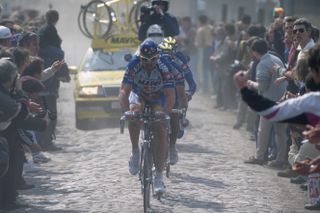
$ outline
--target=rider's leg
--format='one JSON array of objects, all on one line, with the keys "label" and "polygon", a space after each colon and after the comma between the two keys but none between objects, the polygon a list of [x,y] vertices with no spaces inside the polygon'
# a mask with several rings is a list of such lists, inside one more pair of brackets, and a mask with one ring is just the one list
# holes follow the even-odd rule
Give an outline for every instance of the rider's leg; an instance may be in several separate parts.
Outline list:
[{"label": "rider's leg", "polygon": [[[140,123],[139,121],[130,121],[128,124],[129,133],[132,146],[132,152],[129,161],[129,171],[132,175],[136,175],[139,171],[139,157],[140,159],[139,143]],[[130,105],[130,111],[139,110],[140,105]]]},{"label": "rider's leg", "polygon": [[170,136],[170,146],[175,146],[177,138],[178,133],[180,128],[179,123],[179,114],[175,113],[171,113],[170,116],[171,133]]},{"label": "rider's leg", "polygon": [[161,194],[165,192],[165,186],[163,180],[163,171],[166,159],[167,149],[167,144],[166,125],[162,122],[157,122],[152,126],[154,137],[154,141],[152,144],[154,156],[154,162],[156,170],[155,172],[154,181],[154,190],[156,194],[160,193]]},{"label": "rider's leg", "polygon": [[130,121],[128,124],[129,133],[132,146],[132,150],[139,148],[138,144],[139,140],[140,126],[140,125],[139,121]]},{"label": "rider's leg", "polygon": [[175,145],[176,145],[176,143],[179,131],[180,131],[179,120],[179,114],[174,114],[173,112],[170,117],[171,132],[170,137],[170,149],[169,154],[170,164],[173,165],[177,163],[178,161],[178,152]]},{"label": "rider's leg", "polygon": [[[138,121],[129,121],[128,126],[130,137],[130,138],[132,145],[132,150],[134,150],[138,148],[140,128],[140,122]],[[131,103],[129,106],[130,111],[138,113],[142,112],[144,106],[142,102],[136,101],[134,102],[136,103]]]},{"label": "rider's leg", "polygon": [[153,130],[154,140],[155,140],[153,144],[154,161],[156,170],[156,172],[162,173],[166,159],[167,147],[166,124],[165,126],[164,122],[156,122],[158,123],[154,123],[152,127],[154,131]]}]

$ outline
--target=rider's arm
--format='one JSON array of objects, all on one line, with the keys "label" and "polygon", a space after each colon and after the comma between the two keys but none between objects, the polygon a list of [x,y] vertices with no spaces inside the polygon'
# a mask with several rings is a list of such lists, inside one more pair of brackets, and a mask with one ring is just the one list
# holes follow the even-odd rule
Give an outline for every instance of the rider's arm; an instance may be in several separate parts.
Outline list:
[{"label": "rider's arm", "polygon": [[119,99],[121,107],[123,111],[124,112],[129,110],[129,96],[132,89],[133,83],[134,85],[134,80],[135,66],[138,62],[136,60],[132,60],[128,65],[123,78],[119,93]]},{"label": "rider's arm", "polygon": [[178,97],[179,107],[180,109],[185,108],[186,110],[188,103],[185,91],[185,86],[183,85],[176,85],[176,93]]},{"label": "rider's arm", "polygon": [[129,109],[129,96],[132,88],[133,87],[129,84],[122,83],[120,88],[119,97],[120,104],[123,112],[128,111]]},{"label": "rider's arm", "polygon": [[175,93],[174,88],[172,88],[168,87],[163,89],[166,100],[165,103],[164,112],[168,113],[173,109],[175,102]]},{"label": "rider's arm", "polygon": [[192,72],[189,66],[188,67],[188,62],[183,53],[179,52],[177,52],[176,56],[182,63],[179,68],[183,74],[186,81],[187,81],[189,88],[187,92],[188,96],[192,97],[195,92],[196,92],[197,86],[196,82],[194,80]]},{"label": "rider's arm", "polygon": [[168,66],[164,63],[160,63],[159,65],[163,81],[163,90],[165,97],[165,102],[164,111],[167,113],[169,113],[172,109],[174,107],[175,101],[175,82],[173,74],[173,68],[172,66]]}]

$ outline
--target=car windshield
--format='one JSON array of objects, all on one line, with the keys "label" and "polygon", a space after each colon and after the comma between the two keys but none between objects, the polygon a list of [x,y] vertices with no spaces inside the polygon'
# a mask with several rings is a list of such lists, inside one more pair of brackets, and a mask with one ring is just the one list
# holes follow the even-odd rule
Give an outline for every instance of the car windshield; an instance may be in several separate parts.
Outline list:
[{"label": "car windshield", "polygon": [[132,50],[121,50],[114,52],[108,52],[101,50],[94,50],[90,49],[87,54],[82,68],[82,71],[107,71],[124,70],[126,67],[128,63],[125,59],[125,55],[128,54],[132,54]]}]

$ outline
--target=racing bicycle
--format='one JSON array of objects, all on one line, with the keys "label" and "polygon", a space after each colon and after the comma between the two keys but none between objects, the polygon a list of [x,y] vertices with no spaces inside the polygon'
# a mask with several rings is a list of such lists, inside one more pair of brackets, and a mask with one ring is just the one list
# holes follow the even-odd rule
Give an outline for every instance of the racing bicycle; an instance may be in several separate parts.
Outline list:
[{"label": "racing bicycle", "polygon": [[141,185],[141,191],[143,196],[143,200],[144,212],[147,212],[150,207],[150,199],[151,191],[152,189],[152,194],[156,196],[160,201],[162,194],[154,194],[153,181],[153,152],[152,145],[154,138],[151,127],[154,122],[161,122],[165,121],[167,126],[167,131],[170,135],[170,116],[165,113],[161,112],[154,112],[151,106],[146,106],[143,111],[143,113],[136,113],[129,111],[124,113],[124,114],[120,119],[120,132],[123,133],[126,120],[137,120],[143,123],[141,138],[141,144],[140,142],[141,149],[139,178]]}]

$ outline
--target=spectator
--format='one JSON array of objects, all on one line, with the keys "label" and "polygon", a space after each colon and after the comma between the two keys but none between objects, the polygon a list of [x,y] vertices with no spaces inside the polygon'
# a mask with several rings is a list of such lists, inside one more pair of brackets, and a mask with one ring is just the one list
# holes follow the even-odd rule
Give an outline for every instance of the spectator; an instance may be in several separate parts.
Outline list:
[{"label": "spectator", "polygon": [[9,210],[13,210],[22,206],[16,202],[16,191],[19,166],[20,159],[22,150],[21,145],[19,141],[15,126],[15,123],[28,117],[29,112],[25,98],[18,102],[10,97],[10,90],[12,89],[15,80],[17,76],[17,67],[12,63],[8,60],[4,59],[0,59],[0,97],[1,101],[0,110],[2,112],[0,122],[0,136],[5,137],[8,142],[9,148],[9,156],[10,158],[8,171],[4,177],[0,178],[0,209]]},{"label": "spectator", "polygon": [[203,92],[208,92],[209,90],[209,83],[210,63],[209,58],[211,53],[212,37],[211,33],[212,29],[212,28],[209,24],[208,20],[208,16],[202,15],[198,17],[199,25],[199,26],[196,33],[195,41],[195,45],[197,49],[198,53],[197,58],[198,62],[197,69],[196,69],[199,74],[199,79],[201,83],[202,87]]},{"label": "spectator", "polygon": [[11,46],[11,39],[12,35],[10,29],[6,27],[2,26],[0,26],[0,48],[10,48]]},{"label": "spectator", "polygon": [[152,9],[146,7],[142,7],[141,10],[141,15],[140,19],[141,21],[141,25],[138,32],[139,38],[140,41],[144,41],[146,39],[147,35],[147,31],[151,25],[152,25],[156,24],[161,26],[163,31],[164,31],[164,37],[175,36],[179,34],[179,27],[177,19],[175,17],[168,13],[169,5],[169,1],[167,0],[153,0],[151,1],[152,7]]},{"label": "spectator", "polygon": [[[268,53],[268,47],[267,42],[263,39],[257,39],[252,43],[251,48],[252,54],[256,59],[261,60],[257,66],[257,82],[248,81],[248,84],[258,90],[260,94],[274,101],[278,101],[283,95],[285,93],[286,83],[276,86],[273,83],[276,77],[270,71],[275,64],[281,67],[285,67],[284,66],[280,59]],[[269,121],[263,117],[260,117],[257,148],[256,152],[256,156],[251,157],[248,161],[244,163],[261,164],[267,163],[265,157],[267,153],[267,150],[270,139],[270,134],[273,125],[276,137],[276,142],[278,151],[277,155],[276,160],[271,162],[269,165],[273,167],[281,168],[285,165],[287,152],[286,143],[287,138],[286,133],[286,124],[274,124]]]},{"label": "spectator", "polygon": [[31,56],[36,56],[38,55],[39,47],[39,36],[35,33],[29,32],[25,32],[19,36],[18,41],[18,46],[24,48],[28,50]]},{"label": "spectator", "polygon": [[310,22],[306,19],[304,18],[300,18],[294,22],[293,33],[295,36],[295,38],[299,44],[298,49],[300,51],[298,55],[298,61],[306,51],[315,46],[314,40],[313,40],[311,36],[312,32],[312,26]]},{"label": "spectator", "polygon": [[48,46],[52,46],[61,49],[61,45],[62,41],[58,34],[57,30],[55,26],[57,23],[59,19],[59,13],[55,10],[49,10],[46,14],[46,24],[44,25],[40,28],[38,33],[40,38],[40,47],[42,48]]}]

